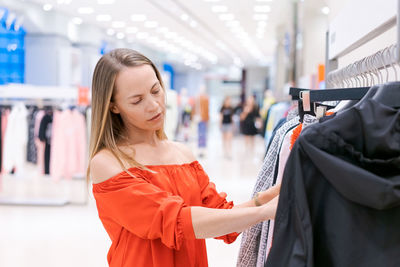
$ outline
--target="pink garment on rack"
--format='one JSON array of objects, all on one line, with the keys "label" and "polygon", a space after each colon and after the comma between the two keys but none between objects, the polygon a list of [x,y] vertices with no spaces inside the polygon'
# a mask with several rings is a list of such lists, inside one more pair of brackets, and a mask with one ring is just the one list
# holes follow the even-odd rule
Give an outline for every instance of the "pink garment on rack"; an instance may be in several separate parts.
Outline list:
[{"label": "pink garment on rack", "polygon": [[[1,135],[2,149],[4,149],[4,141],[5,133],[7,126],[8,118],[10,111],[10,110],[6,109],[8,110],[2,111],[4,112],[0,115],[2,116],[1,121]],[[3,173],[3,170],[4,166],[5,165],[1,164],[2,168],[0,171],[0,173]],[[3,151],[0,151],[0,153],[3,153]],[[3,156],[2,159],[3,161]]]},{"label": "pink garment on rack", "polygon": [[35,145],[37,149],[37,164],[40,174],[44,174],[44,157],[45,147],[45,143],[39,140],[41,139],[38,138],[39,132],[40,124],[45,113],[43,110],[39,110],[41,111],[38,111],[35,118],[34,135],[35,141]]},{"label": "pink garment on rack", "polygon": [[61,111],[55,111],[53,114],[52,137],[51,148],[50,173],[53,178],[57,180],[62,178],[71,179],[75,174],[84,175],[86,164],[86,125],[84,116],[76,110],[67,110]]}]

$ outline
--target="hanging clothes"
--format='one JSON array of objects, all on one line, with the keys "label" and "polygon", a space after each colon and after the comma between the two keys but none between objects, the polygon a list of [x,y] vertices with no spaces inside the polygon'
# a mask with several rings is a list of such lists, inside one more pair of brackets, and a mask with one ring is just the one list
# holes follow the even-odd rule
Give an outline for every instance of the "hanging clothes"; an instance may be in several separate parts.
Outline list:
[{"label": "hanging clothes", "polygon": [[1,155],[1,164],[0,173],[3,173],[4,171],[4,167],[3,169],[4,163],[3,165],[4,156],[3,158],[4,145],[5,131],[6,133],[7,124],[10,111],[9,109],[4,109],[2,110],[1,119],[1,136],[2,150],[0,151]]},{"label": "hanging clothes", "polygon": [[34,140],[37,151],[37,166],[40,174],[44,174],[45,173],[44,168],[44,163],[45,147],[45,143],[41,142],[39,138],[39,132],[40,124],[42,120],[45,113],[43,110],[39,110],[36,115],[35,119],[34,132]]},{"label": "hanging clothes", "polygon": [[37,148],[35,142],[35,133],[34,135],[36,117],[37,113],[38,112],[36,107],[32,107],[29,109],[28,120],[28,130],[27,155],[27,161],[36,164],[37,162]]},{"label": "hanging clothes", "polygon": [[[293,117],[292,115],[288,117],[289,120],[278,129],[271,144],[257,178],[256,184],[252,194],[253,198],[257,192],[264,191],[271,187],[273,185],[275,169],[278,161],[278,153],[286,133],[299,124],[299,116]],[[260,238],[263,222],[253,226],[243,232],[241,244],[238,259],[238,266],[256,266],[260,245]]]},{"label": "hanging clothes", "polygon": [[50,174],[50,164],[51,144],[52,132],[51,134],[52,128],[53,114],[51,110],[46,110],[40,124],[38,138],[39,136],[40,141],[44,143],[45,144],[44,155],[44,174]]},{"label": "hanging clothes", "polygon": [[326,266],[339,267],[361,266],[365,267],[380,266],[391,267],[400,266],[398,254],[400,250],[400,232],[398,226],[400,217],[400,111],[370,99],[321,123],[313,125],[304,130],[296,142],[286,164],[275,221],[273,244],[266,263],[266,267],[285,266]]},{"label": "hanging clothes", "polygon": [[12,109],[8,118],[7,127],[5,132],[4,143],[3,157],[4,171],[7,173],[11,172],[16,167],[16,173],[21,174],[24,170],[26,159],[26,152],[28,127],[27,122],[28,111],[23,103],[17,103]]},{"label": "hanging clothes", "polygon": [[85,118],[78,110],[74,109],[72,110],[68,109],[63,111],[55,111],[54,113],[52,129],[51,154],[50,169],[52,178],[57,180],[61,178],[71,179],[75,175],[84,175],[86,163],[86,151],[87,143]]}]

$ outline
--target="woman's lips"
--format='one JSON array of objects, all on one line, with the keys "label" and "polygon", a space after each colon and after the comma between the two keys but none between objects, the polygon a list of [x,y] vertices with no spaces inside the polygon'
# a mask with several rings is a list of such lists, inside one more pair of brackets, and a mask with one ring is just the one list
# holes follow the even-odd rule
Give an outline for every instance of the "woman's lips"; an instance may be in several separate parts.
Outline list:
[{"label": "woman's lips", "polygon": [[156,120],[161,117],[161,113],[158,114],[149,120],[149,121],[153,121]]}]

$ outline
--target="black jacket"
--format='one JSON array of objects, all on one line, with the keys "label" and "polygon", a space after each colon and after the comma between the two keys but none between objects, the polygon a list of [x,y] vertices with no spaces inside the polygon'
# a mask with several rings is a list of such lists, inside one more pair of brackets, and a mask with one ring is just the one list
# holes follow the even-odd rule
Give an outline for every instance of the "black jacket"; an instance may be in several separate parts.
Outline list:
[{"label": "black jacket", "polygon": [[307,127],[297,141],[286,164],[276,218],[272,248],[265,266],[271,267],[314,267],[328,267],[332,266],[343,267],[400,267],[400,110],[385,106],[373,100],[366,100],[361,105],[352,108],[322,123]]}]

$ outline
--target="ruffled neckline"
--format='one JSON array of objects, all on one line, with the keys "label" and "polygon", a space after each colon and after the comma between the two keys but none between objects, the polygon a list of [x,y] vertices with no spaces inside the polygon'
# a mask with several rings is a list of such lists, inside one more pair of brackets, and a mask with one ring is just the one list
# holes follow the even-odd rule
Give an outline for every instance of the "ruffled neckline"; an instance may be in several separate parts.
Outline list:
[{"label": "ruffled neckline", "polygon": [[[164,169],[172,168],[176,168],[193,167],[198,166],[201,164],[196,160],[194,161],[185,163],[175,164],[170,164],[146,165],[142,165],[149,169],[159,169],[166,168]],[[126,172],[128,171],[134,171],[132,170],[141,171],[147,171],[136,167],[131,167],[126,170],[120,172],[113,176],[99,183],[96,183],[92,184],[94,187],[104,185],[122,176],[130,175]]]}]

